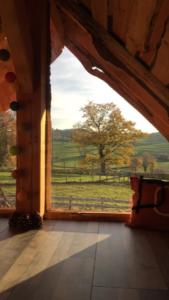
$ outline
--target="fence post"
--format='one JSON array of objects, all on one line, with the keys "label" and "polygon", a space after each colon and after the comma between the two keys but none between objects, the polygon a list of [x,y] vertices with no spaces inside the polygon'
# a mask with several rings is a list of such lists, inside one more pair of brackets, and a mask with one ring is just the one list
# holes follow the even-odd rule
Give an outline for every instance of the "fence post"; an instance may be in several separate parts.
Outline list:
[{"label": "fence post", "polygon": [[69,199],[69,210],[71,210],[71,199]]},{"label": "fence post", "polygon": [[101,210],[103,211],[104,210],[103,205],[103,198],[101,198]]},{"label": "fence post", "polygon": [[106,184],[108,180],[107,181],[108,177],[107,172],[106,174]]}]

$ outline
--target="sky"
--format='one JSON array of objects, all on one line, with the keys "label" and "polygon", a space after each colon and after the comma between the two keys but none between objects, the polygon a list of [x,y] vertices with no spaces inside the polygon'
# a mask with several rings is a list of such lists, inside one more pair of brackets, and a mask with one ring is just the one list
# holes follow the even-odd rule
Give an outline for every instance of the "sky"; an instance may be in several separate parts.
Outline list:
[{"label": "sky", "polygon": [[82,120],[82,114],[80,110],[82,107],[90,101],[97,103],[102,103],[113,102],[121,111],[125,119],[135,122],[135,127],[149,133],[157,131],[145,118],[107,84],[103,81],[88,73],[84,68],[77,58],[65,47],[62,53],[59,58],[52,63],[51,68],[51,79],[52,101],[52,128],[65,129],[72,128],[74,124]]}]

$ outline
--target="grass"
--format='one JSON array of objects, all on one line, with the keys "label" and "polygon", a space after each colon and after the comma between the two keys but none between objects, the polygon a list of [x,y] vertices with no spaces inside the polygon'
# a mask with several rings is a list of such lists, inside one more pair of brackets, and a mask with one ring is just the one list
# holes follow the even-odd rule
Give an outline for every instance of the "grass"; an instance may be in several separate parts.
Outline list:
[{"label": "grass", "polygon": [[[129,186],[118,186],[99,184],[58,184],[55,186],[53,186],[53,198],[52,203],[53,207],[58,208],[63,208],[75,210],[91,210],[119,212],[129,212],[129,201],[132,195],[132,192]],[[73,200],[72,197],[83,198],[78,200],[77,199]],[[126,204],[125,202],[121,203],[121,202],[117,200],[126,200]],[[94,200],[90,198],[97,198]],[[66,197],[64,199],[61,197]],[[54,198],[57,196],[57,199]]]},{"label": "grass", "polygon": [[129,186],[118,186],[99,184],[63,184],[58,184],[55,186],[53,186],[53,196],[72,197],[93,198],[108,198],[118,200],[118,199],[123,200],[127,200],[131,198],[132,191],[131,190]]},{"label": "grass", "polygon": [[77,182],[76,183],[88,182],[92,183],[93,182],[116,182],[118,183],[123,181],[124,182],[128,182],[128,177],[124,177],[120,179],[116,176],[117,177],[114,177],[110,175],[99,175],[81,174],[75,174],[77,173],[71,174],[67,174],[54,172],[53,176],[52,177],[52,181],[54,184],[57,183]]},{"label": "grass", "polygon": [[158,162],[157,164],[157,168],[158,168],[167,172],[168,174],[169,172],[169,162]]},{"label": "grass", "polygon": [[[106,202],[106,204],[116,206],[116,211],[118,212],[127,210],[119,208],[122,204],[117,202],[119,200],[128,200],[131,198],[132,192],[129,185],[125,186],[115,185],[115,182],[119,182],[118,178],[115,179],[111,176],[88,175],[84,174],[80,175],[75,173],[73,174],[67,174],[59,173],[57,168],[61,167],[70,170],[68,169],[72,167],[77,168],[85,153],[91,153],[97,150],[92,147],[88,147],[82,151],[76,144],[70,141],[53,141],[53,168],[55,168],[55,172],[53,174],[52,180],[54,184],[52,188],[53,190],[53,201],[53,205],[62,206],[68,207],[70,203],[69,201],[72,197],[87,198],[85,199],[95,198],[99,199],[106,198],[111,200]],[[135,151],[140,155],[144,153],[144,152],[148,152],[154,155],[161,153],[165,154],[169,152],[169,145],[161,136],[157,139],[152,134],[152,144],[146,138],[139,141],[136,147]],[[85,200],[81,199],[82,200],[71,200],[71,208],[77,209],[82,207],[83,203],[85,205]],[[158,162],[156,168],[166,171],[169,170],[169,162],[165,162],[161,163]],[[96,209],[94,204],[98,203],[98,209],[101,210],[100,201],[93,202],[88,200],[86,203],[90,205],[90,209]],[[114,184],[105,185],[103,181],[111,183],[114,182]],[[59,199],[58,197],[67,197],[67,200]],[[110,206],[109,211],[114,211],[114,207],[113,210]],[[122,180],[127,181],[127,177]],[[95,181],[100,181],[100,183],[95,183]],[[90,182],[90,184],[84,183],[82,182]],[[140,168],[140,172],[144,171]],[[67,185],[63,183],[68,182]],[[113,203],[111,199],[115,200]],[[57,195],[57,199],[54,199],[56,197]]]},{"label": "grass", "polygon": [[3,184],[15,184],[15,180],[12,178],[11,173],[12,172],[6,171],[1,171],[0,174],[0,183]]},{"label": "grass", "polygon": [[[53,184],[52,188],[53,194],[53,204],[56,204],[56,200],[54,200],[54,197],[63,197],[72,198],[70,197],[89,198],[94,198],[101,199],[106,198],[111,199],[105,204],[116,206],[116,211],[122,211],[119,207],[124,204],[118,203],[118,200],[128,200],[131,198],[132,192],[129,186],[125,185],[114,185],[120,181],[117,177],[116,179],[111,176],[88,175],[86,174],[67,174],[59,173],[57,167],[67,168],[72,167],[78,167],[81,159],[82,159],[86,152],[91,153],[97,151],[92,147],[88,147],[84,150],[79,148],[75,143],[70,142],[66,142],[53,141],[53,160],[52,165],[55,170],[53,173],[52,178]],[[169,144],[159,137],[159,140],[155,140],[155,145],[154,142],[150,143],[146,138],[139,141],[136,146],[136,152],[140,154],[144,152],[149,152],[156,156],[157,153],[164,154],[169,153]],[[0,182],[7,197],[11,195],[15,196],[15,180],[11,176],[10,171],[0,172]],[[169,173],[169,162],[158,162],[156,168],[163,170]],[[74,207],[80,207],[80,205],[84,204],[84,200],[79,200],[74,203]],[[94,209],[94,202],[90,201],[86,202],[91,205],[89,209]],[[64,200],[61,201],[57,198],[58,204],[63,205]],[[98,200],[98,209],[100,209],[100,203]],[[104,181],[111,183],[109,184],[104,184]],[[122,180],[127,182],[127,177]],[[95,181],[100,181],[100,183],[95,183]],[[82,182],[90,182],[90,184],[84,183]],[[6,185],[8,184],[12,184],[11,186]],[[68,180],[69,183],[65,184]],[[139,171],[143,171],[141,168]],[[109,210],[113,211],[111,208]],[[111,184],[112,181],[114,184]],[[114,199],[114,202],[111,201]]]},{"label": "grass", "polygon": [[[94,147],[88,147],[82,152],[78,146],[78,145],[70,141],[54,141],[53,144],[53,160],[52,164],[53,168],[60,167],[64,168],[65,166],[66,168],[73,167],[79,167],[80,163],[80,162],[83,158],[83,156],[85,153],[92,153],[96,152],[96,148],[95,150]],[[169,143],[165,141],[161,141],[154,144],[147,144],[143,138],[143,141],[138,143],[135,148],[135,153],[136,153],[141,156],[144,152],[148,152],[149,153],[155,157],[160,154],[160,155],[169,153]],[[167,162],[157,162],[156,169],[160,169],[169,172],[169,161],[165,161]],[[141,172],[144,169],[140,169]]]}]

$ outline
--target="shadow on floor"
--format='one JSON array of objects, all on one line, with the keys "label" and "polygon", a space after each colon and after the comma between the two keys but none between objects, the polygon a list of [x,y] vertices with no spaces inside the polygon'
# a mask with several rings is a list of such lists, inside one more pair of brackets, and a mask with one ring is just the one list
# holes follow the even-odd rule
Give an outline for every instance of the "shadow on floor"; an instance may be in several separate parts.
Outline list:
[{"label": "shadow on floor", "polygon": [[[137,300],[169,300],[169,294],[164,277],[163,277],[154,255],[146,237],[144,231],[133,231],[127,228],[122,224],[104,224],[98,225],[98,223],[86,224],[75,222],[62,222],[46,223],[42,231],[29,232],[16,236],[13,244],[11,237],[7,242],[12,244],[7,246],[5,250],[17,252],[17,257],[13,256],[13,261],[11,261],[0,280],[0,300],[67,300]],[[8,258],[11,256],[7,253]]]}]

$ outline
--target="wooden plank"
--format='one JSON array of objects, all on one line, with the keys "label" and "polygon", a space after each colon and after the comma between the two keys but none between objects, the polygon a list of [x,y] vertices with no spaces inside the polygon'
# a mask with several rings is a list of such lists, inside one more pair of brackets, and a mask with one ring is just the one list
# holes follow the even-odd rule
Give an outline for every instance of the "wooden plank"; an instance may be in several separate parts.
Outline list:
[{"label": "wooden plank", "polygon": [[146,290],[128,289],[112,288],[98,287],[94,287],[93,290],[92,296],[92,300],[110,300],[114,299],[123,300],[146,300],[144,299],[151,300],[168,300],[169,294],[169,292],[167,291],[155,290]]},{"label": "wooden plank", "polygon": [[84,5],[90,12],[91,10],[91,0],[78,0],[79,2],[80,3]]},{"label": "wooden plank", "polygon": [[36,235],[35,231],[33,232],[25,233],[23,238],[22,234],[14,235],[13,235],[8,231],[10,230],[6,230],[6,232],[2,232],[0,235],[0,243],[1,247],[0,256],[0,261],[1,265],[0,272],[0,293],[7,290],[6,289],[2,284],[3,281],[5,285],[9,283],[12,288],[12,286],[11,281],[10,284],[8,279],[8,281],[4,278],[7,273],[10,273],[11,278],[13,278],[13,282],[15,280],[15,276],[16,275],[12,274],[11,269],[12,267],[19,258],[21,253],[24,252],[30,242],[34,237],[34,235]]},{"label": "wooden plank", "polygon": [[133,3],[131,15],[129,21],[128,29],[126,39],[126,47],[132,55],[135,55],[135,53],[144,51],[145,43],[147,35],[148,35],[150,23],[156,6],[157,0],[145,0],[139,1],[141,0],[135,0]]},{"label": "wooden plank", "polygon": [[126,36],[130,18],[130,16],[132,12],[132,7],[134,3],[134,0],[124,0],[126,1],[120,0],[112,0],[111,3],[112,3],[111,7],[112,23],[112,28],[113,34],[114,32],[116,36],[125,43],[126,41]]},{"label": "wooden plank", "polygon": [[[154,242],[158,252],[160,248],[160,244],[162,241],[162,250],[158,254],[158,259],[161,260],[160,264],[165,264],[168,245],[164,251],[165,241],[169,235],[155,232],[150,232],[150,238],[153,238],[153,243],[150,247],[150,240],[145,232],[146,231],[126,229],[123,224],[109,223],[77,222],[49,221],[45,221],[43,230],[37,231],[31,231],[9,237],[6,232],[6,238],[0,232],[0,244],[1,248],[0,255],[0,299],[7,300],[16,300],[21,299],[30,300],[45,299],[72,300],[76,299],[89,300],[115,299],[124,300],[160,300],[168,300],[169,294],[168,289],[159,289],[159,274],[156,274],[156,266],[154,269]],[[118,269],[112,267],[112,258],[117,255],[117,265],[120,260],[125,261],[121,266],[121,271],[120,276],[124,278],[127,274],[130,283],[131,276],[139,277],[135,281],[140,279],[138,271],[148,266],[147,274],[141,278],[141,282],[151,281],[145,284],[150,287],[152,281],[157,282],[155,289],[133,288],[97,286],[93,286],[93,274],[95,279],[96,275],[95,264],[95,254],[96,256],[96,265],[101,249],[103,250],[101,259],[101,263],[106,265],[104,272],[100,273],[100,277],[106,278],[113,273],[115,274],[120,273]],[[131,266],[131,258],[135,263]],[[153,273],[153,280],[149,273]],[[124,246],[124,248],[117,248],[120,246]],[[113,284],[110,277],[111,286]]]},{"label": "wooden plank", "polygon": [[34,6],[34,1],[29,1],[28,13],[31,15],[32,37],[33,52],[35,61],[35,69],[36,71],[34,75],[36,77],[34,93],[25,94],[22,88],[19,89],[17,95],[18,100],[21,104],[21,108],[17,114],[17,144],[22,148],[22,153],[17,156],[17,168],[24,171],[24,175],[17,179],[16,183],[17,185],[17,194],[16,209],[23,212],[31,212],[36,211],[43,215],[45,210],[45,186],[46,172],[45,168],[46,164],[46,103],[48,96],[50,100],[49,85],[49,57],[50,59],[49,51],[49,17],[48,4],[45,0],[41,1],[36,1],[36,10]]},{"label": "wooden plank", "polygon": [[0,298],[1,296],[1,300],[9,300],[9,296],[12,294],[13,290],[12,288],[11,290],[3,292],[2,294],[1,292]]},{"label": "wooden plank", "polygon": [[27,8],[26,1],[12,0],[4,1],[0,1],[0,7],[2,23],[7,36],[14,64],[16,71],[17,77],[17,81],[19,85],[22,89],[24,93],[29,93],[33,91],[33,69],[34,65],[33,56],[33,52],[31,40],[30,26],[29,24],[30,20],[27,14]]},{"label": "wooden plank", "polygon": [[[58,0],[58,6],[66,13],[76,20],[77,23],[81,24],[89,33],[93,37],[95,46],[98,52],[103,58],[116,66],[121,72],[125,72],[126,80],[128,76],[133,78],[137,81],[139,81],[142,86],[154,94],[154,97],[158,96],[162,101],[168,105],[169,98],[169,94],[168,90],[164,88],[162,84],[147,70],[132,57],[128,53],[122,46],[118,43],[102,28],[93,22],[89,16],[86,16],[83,11],[79,9],[77,5],[76,6],[72,3],[68,5],[68,1],[64,0],[62,1]],[[101,42],[98,46],[97,43],[98,37]],[[116,62],[114,61],[116,57]],[[105,53],[103,50],[104,47]],[[100,48],[99,50],[99,46],[100,44]]]},{"label": "wooden plank", "polygon": [[[10,262],[11,266],[3,275],[0,282],[0,291],[2,292],[8,289],[15,287],[12,296],[14,299],[18,299],[15,293],[17,293],[18,290],[23,292],[22,289],[22,283],[27,280],[29,284],[29,278],[35,276],[39,273],[45,270],[51,257],[56,249],[58,237],[60,237],[60,233],[53,234],[52,230],[52,226],[48,228],[48,232],[44,230],[31,232],[24,234],[24,238],[20,237],[20,243],[21,245],[26,243],[26,247],[22,248],[17,246],[18,247],[17,256],[13,262],[14,263]],[[28,239],[27,236],[31,236],[32,237]]]},{"label": "wooden plank", "polygon": [[60,232],[71,232],[88,233],[98,233],[98,228],[99,226],[98,222],[79,222],[73,221],[69,222],[61,221],[50,221],[55,223],[55,230]]},{"label": "wooden plank", "polygon": [[[31,7],[33,18],[33,27],[38,29],[35,33],[33,38],[34,44],[36,48],[36,54],[39,58],[39,62],[37,64],[38,76],[37,74],[38,81],[37,90],[33,96],[32,109],[31,108],[32,118],[32,128],[31,132],[32,142],[32,158],[30,162],[31,164],[32,189],[33,197],[32,195],[31,211],[37,211],[43,216],[45,211],[46,191],[46,170],[47,166],[46,155],[46,123],[47,119],[46,115],[48,103],[49,103],[51,99],[50,88],[50,26],[50,20],[49,3],[45,0],[41,1],[40,0],[36,3],[37,7],[34,11],[34,3],[32,0]],[[40,11],[37,13],[38,9]],[[49,179],[50,182],[50,176]]]},{"label": "wooden plank", "polygon": [[45,214],[45,219],[50,220],[66,220],[85,221],[102,221],[121,222],[127,222],[130,216],[130,214],[128,213],[119,213],[99,212],[87,212],[89,211],[75,212],[68,211],[61,209],[50,209],[52,210],[48,210]]},{"label": "wooden plank", "polygon": [[22,252],[6,274],[1,282],[1,289],[7,287],[9,288],[14,285],[14,289],[12,295],[10,296],[10,300],[15,300],[20,298],[29,299],[66,299],[79,299],[88,300],[90,297],[90,293],[93,271],[93,267],[95,255],[97,238],[97,233],[88,231],[92,224],[84,223],[80,231],[76,223],[73,230],[72,222],[70,225],[71,233],[69,229],[69,224],[61,224],[58,228],[57,223],[53,222],[47,231],[44,230],[37,232],[33,239],[28,243],[28,247]]},{"label": "wooden plank", "polygon": [[91,0],[91,7],[92,15],[96,22],[102,26],[106,29],[107,29],[107,25],[108,19],[107,21],[108,15],[108,8],[107,4],[108,6],[107,0],[103,0],[98,3],[98,0]]},{"label": "wooden plank", "polygon": [[51,176],[52,172],[52,134],[51,113],[50,106],[51,99],[48,99],[47,109],[46,114],[46,158],[45,165],[46,175],[46,180],[45,201],[45,210],[47,210],[51,209],[51,204],[52,194],[51,190],[52,190]]},{"label": "wooden plank", "polygon": [[[163,275],[163,277],[166,283],[168,288],[169,288],[169,258],[168,256],[169,250],[168,246],[166,242],[166,236],[169,240],[169,235],[168,233],[156,232],[147,232],[147,236],[150,244],[154,253],[160,269]],[[163,256],[164,260],[160,258],[162,258]]]},{"label": "wooden plank", "polygon": [[2,232],[7,229],[8,229],[8,221],[5,219],[0,219],[0,235],[1,233]]},{"label": "wooden plank", "polygon": [[157,4],[156,8],[154,12],[154,15],[152,19],[151,24],[147,38],[147,40],[145,46],[145,50],[144,52],[140,54],[142,60],[150,66],[155,63],[157,53],[159,48],[160,43],[161,45],[161,40],[163,37],[164,33],[166,29],[167,20],[169,16],[169,2],[168,0],[164,0],[162,1],[158,1]]},{"label": "wooden plank", "polygon": [[168,86],[169,86],[169,47],[169,20],[168,23],[166,25],[166,30],[161,41],[161,44],[158,50],[155,63],[152,69],[152,73],[163,83]]},{"label": "wooden plank", "polygon": [[[77,54],[82,47],[82,53],[85,51],[83,56],[87,56],[91,66],[92,65],[98,66],[104,72],[99,72],[92,69],[91,73],[95,71],[95,75],[105,80],[116,90],[121,94],[126,94],[127,98],[125,97],[133,105],[140,108],[145,116],[151,118],[151,123],[153,124],[168,138],[167,128],[168,126],[168,114],[169,92],[152,74],[139,63],[121,46],[105,31],[91,20],[85,13],[72,3],[68,5],[66,0],[57,2],[59,6],[64,13],[63,16],[66,29],[67,37],[69,37],[69,41],[65,43],[70,47],[76,45],[76,52]],[[92,47],[91,35],[93,38],[94,45]],[[81,26],[85,28],[84,32]]]},{"label": "wooden plank", "polygon": [[[66,221],[56,225],[56,230],[60,230],[64,232],[63,237],[58,246],[55,253],[50,262],[49,265],[55,265],[59,266],[59,271],[57,266],[53,274],[58,280],[53,283],[53,287],[54,293],[58,299],[81,299],[86,300],[90,299],[90,293],[92,281],[94,261],[95,257],[96,245],[98,237],[97,233],[98,231],[98,223],[82,223],[78,224],[75,222],[73,222],[66,224]],[[62,288],[66,285],[66,291]],[[60,265],[57,263],[61,262]]]},{"label": "wooden plank", "polygon": [[15,210],[14,208],[0,208],[0,216],[4,217],[8,217],[6,218],[10,217]]},{"label": "wooden plank", "polygon": [[144,231],[136,230],[132,230],[126,227],[122,224],[113,224],[113,228],[111,225],[104,223],[99,228],[99,235],[102,239],[102,235],[106,235],[109,237],[102,242],[98,244],[96,259],[94,282],[94,286],[113,287],[139,289],[155,289],[166,290],[167,288],[152,250],[149,244]]}]

